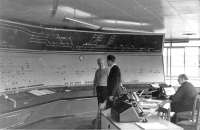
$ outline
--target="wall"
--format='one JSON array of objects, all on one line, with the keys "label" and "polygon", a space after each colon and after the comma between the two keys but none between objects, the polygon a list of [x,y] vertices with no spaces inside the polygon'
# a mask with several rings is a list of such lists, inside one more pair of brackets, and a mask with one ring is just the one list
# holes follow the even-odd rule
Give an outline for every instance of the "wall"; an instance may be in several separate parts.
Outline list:
[{"label": "wall", "polygon": [[[106,59],[107,53],[81,52],[66,52],[44,51],[39,51],[17,50],[6,50],[0,50],[0,74],[1,72],[0,82],[1,90],[13,88],[18,88],[23,86],[27,86],[39,84],[52,85],[78,86],[85,86],[92,85],[93,80],[95,71],[97,68],[96,59],[100,57]],[[108,53],[115,55],[117,59],[117,63],[120,67],[122,72],[122,77],[123,83],[131,84],[138,83],[164,82],[163,64],[162,55],[158,53],[150,54],[152,53]]]}]

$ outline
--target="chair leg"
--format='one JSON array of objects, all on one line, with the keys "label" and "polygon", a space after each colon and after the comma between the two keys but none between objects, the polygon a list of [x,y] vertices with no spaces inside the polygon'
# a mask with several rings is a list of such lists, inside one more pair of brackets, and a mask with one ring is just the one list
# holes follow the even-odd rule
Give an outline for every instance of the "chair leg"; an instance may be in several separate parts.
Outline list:
[{"label": "chair leg", "polygon": [[176,124],[179,120],[177,116],[175,118],[175,122]]},{"label": "chair leg", "polygon": [[174,114],[171,118],[171,122],[173,123],[177,123],[177,121],[179,121],[177,118],[176,114]]}]

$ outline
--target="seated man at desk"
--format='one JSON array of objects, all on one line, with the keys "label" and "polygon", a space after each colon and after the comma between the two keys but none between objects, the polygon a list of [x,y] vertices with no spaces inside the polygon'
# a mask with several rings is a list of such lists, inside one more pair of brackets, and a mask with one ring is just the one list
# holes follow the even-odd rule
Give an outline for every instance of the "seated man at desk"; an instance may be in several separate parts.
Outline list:
[{"label": "seated man at desk", "polygon": [[171,111],[175,112],[175,114],[172,118],[171,120],[175,123],[176,115],[177,112],[190,111],[192,111],[193,107],[194,100],[196,95],[198,94],[196,89],[195,88],[189,81],[188,83],[188,77],[184,74],[182,74],[178,76],[178,81],[181,86],[178,89],[175,94],[176,95],[171,96],[170,98],[172,102],[171,103]]}]

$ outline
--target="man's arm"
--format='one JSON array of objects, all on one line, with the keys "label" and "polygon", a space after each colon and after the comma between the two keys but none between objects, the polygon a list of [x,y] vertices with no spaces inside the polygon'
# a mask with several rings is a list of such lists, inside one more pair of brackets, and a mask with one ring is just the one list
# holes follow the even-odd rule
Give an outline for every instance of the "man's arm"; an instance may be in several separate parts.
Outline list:
[{"label": "man's arm", "polygon": [[93,82],[93,94],[96,95],[96,91],[97,83],[97,72],[96,70]]},{"label": "man's arm", "polygon": [[182,98],[183,97],[186,90],[184,88],[180,87],[177,91],[174,96],[171,97],[172,102],[181,102]]}]

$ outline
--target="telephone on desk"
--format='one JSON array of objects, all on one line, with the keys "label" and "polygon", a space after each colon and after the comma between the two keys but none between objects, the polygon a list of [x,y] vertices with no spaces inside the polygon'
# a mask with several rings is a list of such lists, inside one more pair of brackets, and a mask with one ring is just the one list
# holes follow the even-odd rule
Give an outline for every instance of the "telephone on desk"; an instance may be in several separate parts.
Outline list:
[{"label": "telephone on desk", "polygon": [[[122,98],[118,98],[113,105],[111,109],[111,115],[112,119],[113,119],[118,122],[137,122],[142,120],[144,115],[143,111],[138,104],[137,97],[134,96],[136,96],[134,93],[132,94],[127,95],[129,94],[125,95],[127,96],[122,96]],[[123,97],[128,97],[126,98]]]},{"label": "telephone on desk", "polygon": [[157,91],[152,92],[152,97],[155,97],[159,99],[169,99],[169,97],[175,94],[175,90],[171,85],[163,84],[159,84],[159,88],[156,89]]}]

